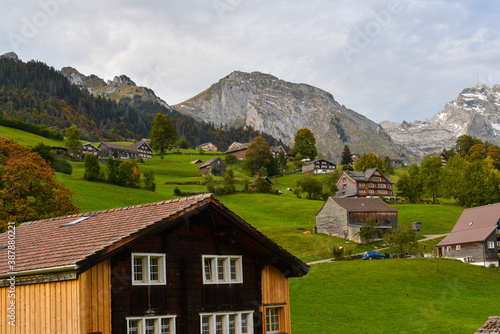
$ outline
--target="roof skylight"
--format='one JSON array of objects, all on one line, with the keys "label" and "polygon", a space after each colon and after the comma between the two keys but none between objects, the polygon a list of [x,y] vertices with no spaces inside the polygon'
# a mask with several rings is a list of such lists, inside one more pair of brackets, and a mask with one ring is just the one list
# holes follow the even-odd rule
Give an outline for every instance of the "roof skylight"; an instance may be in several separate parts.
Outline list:
[{"label": "roof skylight", "polygon": [[79,218],[64,225],[61,227],[71,226],[88,219],[89,218],[96,216],[94,215],[86,215],[88,216],[84,216]]}]

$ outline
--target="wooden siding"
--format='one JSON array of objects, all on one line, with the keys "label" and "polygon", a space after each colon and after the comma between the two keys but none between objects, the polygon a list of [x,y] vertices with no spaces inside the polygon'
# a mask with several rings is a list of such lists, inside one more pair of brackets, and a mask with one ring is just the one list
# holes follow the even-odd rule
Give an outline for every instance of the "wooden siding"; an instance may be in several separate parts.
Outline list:
[{"label": "wooden siding", "polygon": [[280,315],[280,332],[291,334],[290,302],[289,297],[289,289],[288,280],[281,271],[271,266],[266,266],[262,271],[262,310],[261,308],[263,323],[263,333],[266,334],[266,308],[273,307],[280,307],[279,317]]},{"label": "wooden siding", "polygon": [[[28,333],[32,334],[77,333],[82,333],[79,314],[80,296],[79,280],[66,281],[16,286],[16,292],[15,296],[16,304],[16,326],[12,326],[7,323],[6,317],[0,321],[0,334],[23,334]],[[8,295],[9,287],[0,288],[0,306],[4,315],[10,301]]]},{"label": "wooden siding", "polygon": [[[230,227],[225,219],[210,214],[210,210],[200,214],[191,216],[178,226],[140,241],[127,250],[112,257],[112,317],[113,333],[124,333],[126,329],[126,317],[143,317],[152,313],[156,315],[176,315],[177,333],[200,333],[200,313],[204,313],[254,311],[254,332],[258,333],[262,332],[259,309],[261,298],[261,280],[260,276],[262,267],[259,263],[259,258],[238,239],[238,232],[233,236],[229,233],[224,235],[225,229]],[[230,284],[203,284],[202,255],[235,255],[242,256],[243,266],[243,282]],[[131,252],[138,253],[165,253],[166,284],[150,286],[146,285],[132,285],[131,278]]]},{"label": "wooden siding", "polygon": [[111,334],[111,269],[110,260],[106,260],[82,273],[79,279],[80,284],[79,288],[80,296],[80,311],[81,333],[101,332],[103,334]]}]

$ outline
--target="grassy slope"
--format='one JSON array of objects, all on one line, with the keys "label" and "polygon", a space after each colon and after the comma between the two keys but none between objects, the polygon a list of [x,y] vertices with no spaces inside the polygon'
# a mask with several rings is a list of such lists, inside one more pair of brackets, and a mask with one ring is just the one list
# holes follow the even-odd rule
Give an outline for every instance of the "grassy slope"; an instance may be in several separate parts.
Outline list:
[{"label": "grassy slope", "polygon": [[459,334],[473,333],[487,320],[488,316],[500,314],[500,303],[498,303],[500,270],[477,267],[452,260],[436,259],[404,259],[400,260],[366,261],[343,261],[318,265],[314,265],[308,275],[299,279],[291,279],[292,320],[294,332],[302,334],[361,333],[448,333]]},{"label": "grassy slope", "polygon": [[0,126],[0,136],[8,138],[12,138],[21,144],[27,146],[34,146],[43,141],[46,145],[55,146],[64,146],[64,141],[60,141],[52,139],[50,139],[13,128],[2,126]]}]

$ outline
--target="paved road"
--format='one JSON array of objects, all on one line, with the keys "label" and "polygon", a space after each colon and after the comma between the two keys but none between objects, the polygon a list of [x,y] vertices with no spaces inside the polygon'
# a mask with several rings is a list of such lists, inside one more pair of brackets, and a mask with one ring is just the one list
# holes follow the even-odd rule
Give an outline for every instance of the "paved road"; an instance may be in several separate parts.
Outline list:
[{"label": "paved road", "polygon": [[[421,242],[433,239],[442,237],[448,235],[446,234],[440,234],[438,235],[424,235],[425,238],[423,239],[418,240],[418,242]],[[333,258],[329,259],[327,259],[311,262],[307,263],[308,265],[312,265],[322,263],[332,262]],[[377,251],[383,250],[389,248],[387,247],[383,248],[377,249]],[[352,254],[355,255],[362,255],[362,253],[357,253],[359,254]]]}]

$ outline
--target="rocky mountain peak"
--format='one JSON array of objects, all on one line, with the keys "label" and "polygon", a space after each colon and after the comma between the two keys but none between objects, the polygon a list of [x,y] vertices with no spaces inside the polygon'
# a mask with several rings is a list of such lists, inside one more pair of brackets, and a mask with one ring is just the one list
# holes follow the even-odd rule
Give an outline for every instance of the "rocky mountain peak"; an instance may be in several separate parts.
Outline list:
[{"label": "rocky mountain peak", "polygon": [[16,61],[20,61],[19,57],[18,56],[15,52],[10,52],[0,55],[0,58],[12,59]]},{"label": "rocky mountain peak", "polygon": [[391,142],[389,137],[381,127],[363,116],[337,103],[331,94],[318,88],[305,84],[297,84],[282,80],[272,75],[258,72],[249,73],[238,71],[234,71],[211,86],[206,90],[192,98],[175,106],[178,111],[186,113],[199,119],[219,125],[236,126],[250,126],[257,130],[267,133],[282,140],[289,145],[293,145],[294,137],[299,128],[309,128],[315,134],[318,150],[327,157],[337,161],[345,144],[348,144],[352,151],[367,152],[374,152],[378,154],[402,155],[406,154],[398,146]]},{"label": "rocky mountain peak", "polygon": [[416,155],[422,156],[426,154],[437,152],[453,146],[459,136],[467,134],[485,141],[500,143],[500,85],[495,85],[491,88],[485,84],[480,86],[463,89],[456,99],[446,104],[443,110],[438,113],[428,121],[415,121],[410,123],[404,122],[400,124],[385,121],[380,124],[395,142],[405,147]]}]

